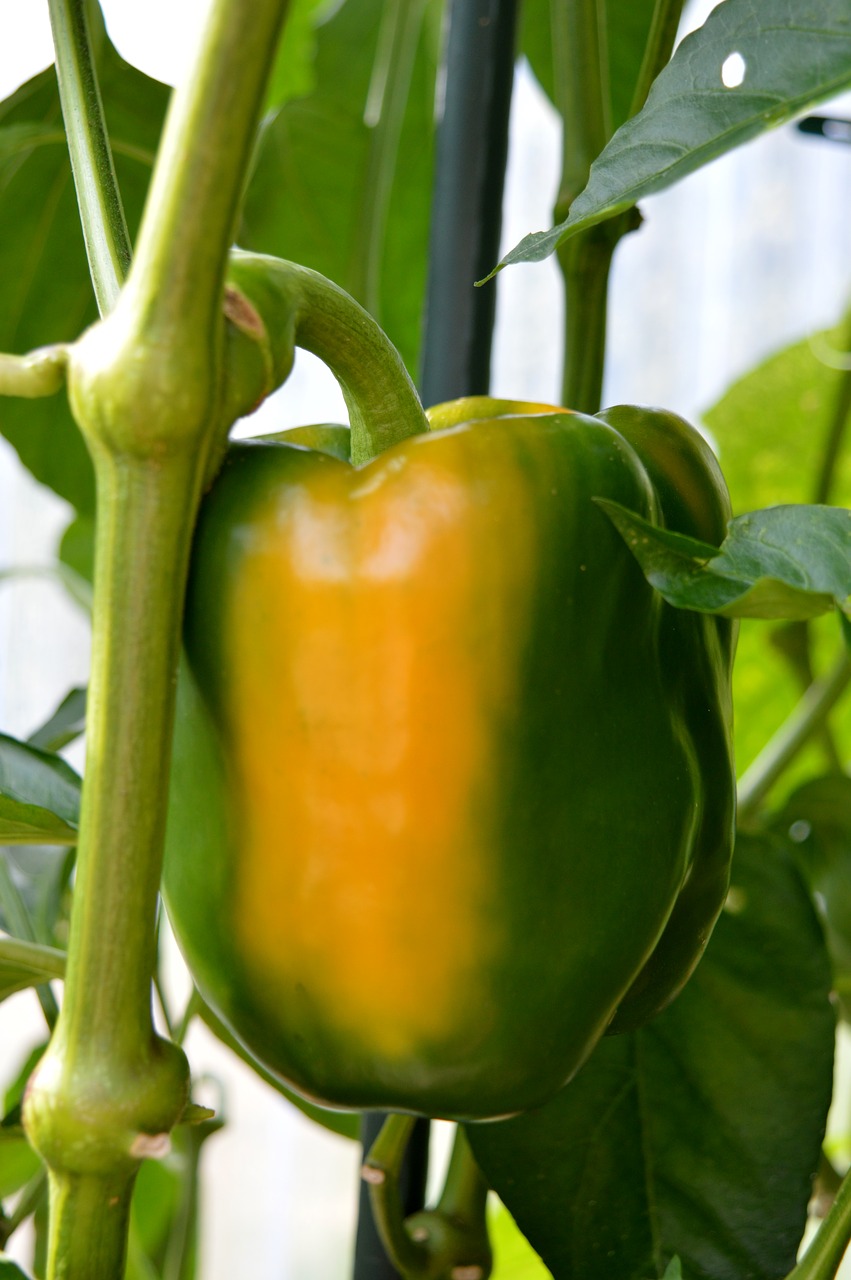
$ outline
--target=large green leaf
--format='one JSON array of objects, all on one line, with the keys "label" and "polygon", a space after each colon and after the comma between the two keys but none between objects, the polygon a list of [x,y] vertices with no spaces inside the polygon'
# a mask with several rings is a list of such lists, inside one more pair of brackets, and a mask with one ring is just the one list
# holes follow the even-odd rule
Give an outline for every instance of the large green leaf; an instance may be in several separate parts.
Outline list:
[{"label": "large green leaf", "polygon": [[[353,294],[378,317],[412,369],[416,368],[427,255],[433,139],[433,110],[437,49],[435,29],[436,0],[431,0],[419,40],[399,146],[400,163],[377,172],[374,165],[381,134],[365,117],[380,47],[382,17],[392,9],[380,0],[347,0],[318,31],[315,88],[309,96],[290,101],[265,124],[247,196],[239,241],[246,247],[300,262],[326,275]],[[390,190],[384,235],[381,190],[386,181]]]},{"label": "large green leaf", "polygon": [[[773,355],[734,383],[717,404],[702,415],[715,441],[736,513],[780,503],[812,502],[840,399],[849,338],[847,321],[833,330],[817,333]],[[741,627],[734,674],[734,704],[736,708],[736,757],[741,769],[747,767],[795,705],[802,692],[804,673],[797,677],[785,653],[797,635],[788,628],[779,630],[757,623]],[[836,627],[831,617],[808,624],[816,673],[832,667],[836,645]],[[838,457],[828,498],[834,503],[851,508],[851,448],[845,447]],[[825,769],[826,762],[817,737],[802,752],[783,784],[787,787]],[[831,718],[841,751],[851,748],[851,698]]]},{"label": "large green leaf", "polygon": [[0,735],[0,844],[42,843],[75,844],[79,811],[80,779],[71,767],[59,757],[30,746],[5,735]]},{"label": "large green leaf", "polygon": [[64,976],[65,956],[61,951],[0,934],[0,1002],[18,991]]},{"label": "large green leaf", "polygon": [[[0,280],[3,284],[0,311],[0,351],[21,352],[49,343],[73,340],[96,316],[64,133],[54,70],[50,68],[25,84],[0,106]],[[135,231],[140,217],[168,95],[168,89],[126,64],[110,45],[101,28],[94,26],[101,90],[124,204],[131,231]],[[70,415],[64,394],[36,401],[0,398],[0,428],[34,476],[82,511],[94,510],[94,478],[86,449]]]},{"label": "large green leaf", "polygon": [[500,265],[540,260],[550,255],[564,239],[631,207],[640,199],[666,188],[712,160],[851,84],[851,21],[846,0],[726,0],[712,11],[703,27],[684,39],[669,64],[657,78],[643,110],[620,128],[592,166],[587,186],[572,204],[568,218],[549,231],[530,234],[504,258]]},{"label": "large green leaf", "polygon": [[547,1106],[508,1122],[467,1127],[472,1147],[488,1179],[558,1280],[643,1280],[663,1276],[672,1256],[679,1255],[686,1280],[774,1280],[790,1271],[803,1230],[831,1095],[834,1018],[829,999],[830,969],[823,937],[807,892],[790,853],[781,841],[741,836],[737,847],[730,898],[701,964],[683,993],[666,1012],[641,1031],[603,1041],[574,1081]]}]

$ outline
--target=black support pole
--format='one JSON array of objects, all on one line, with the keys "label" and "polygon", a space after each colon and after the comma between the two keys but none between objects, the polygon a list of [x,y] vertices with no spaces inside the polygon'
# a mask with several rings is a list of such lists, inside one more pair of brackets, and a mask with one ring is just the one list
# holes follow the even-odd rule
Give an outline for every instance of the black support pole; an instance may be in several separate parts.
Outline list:
[{"label": "black support pole", "polygon": [[517,0],[452,0],[446,58],[445,103],[437,140],[437,157],[431,227],[421,388],[423,402],[428,405],[465,395],[486,394],[489,388],[491,345],[496,303],[496,280],[476,289],[473,283],[488,274],[498,260],[511,95],[516,48]]},{"label": "black support pole", "polygon": [[[477,289],[473,285],[493,268],[498,257],[508,139],[508,126],[515,57],[518,0],[450,0],[445,65],[445,96],[438,131],[420,392],[426,406],[470,394],[485,394],[489,389],[491,349],[496,299],[496,281]],[[387,1258],[373,1220],[367,1185],[361,1186],[353,1280],[397,1280],[397,1271]],[[429,1122],[418,1121],[408,1148],[400,1182],[402,1203],[406,1217],[424,1206],[428,1162]],[[385,1119],[382,1113],[368,1113],[364,1118],[361,1137],[367,1152]]]}]

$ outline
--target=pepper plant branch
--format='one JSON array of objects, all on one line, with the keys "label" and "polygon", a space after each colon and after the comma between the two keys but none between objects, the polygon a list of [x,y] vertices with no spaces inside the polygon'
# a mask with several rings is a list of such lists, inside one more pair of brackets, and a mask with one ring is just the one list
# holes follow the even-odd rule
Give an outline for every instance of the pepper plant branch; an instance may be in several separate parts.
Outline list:
[{"label": "pepper plant branch", "polygon": [[605,25],[605,7],[601,0],[550,0],[555,104],[563,123],[561,180],[556,206],[556,220],[563,220],[569,206],[586,184],[591,164],[606,144],[611,134],[611,115]]},{"label": "pepper plant branch", "polygon": [[629,113],[630,117],[634,116],[643,108],[653,82],[670,59],[673,49],[684,5],[684,0],[656,0],[644,54]]},{"label": "pepper plant branch", "polygon": [[128,270],[131,258],[131,245],[113,163],[95,67],[87,15],[87,0],[49,0],[59,91],[91,277],[100,313],[104,314],[113,308]]},{"label": "pepper plant branch", "polygon": [[[605,12],[600,0],[550,0],[555,103],[562,119],[562,171],[554,215],[556,222],[566,217],[570,204],[586,185],[590,166],[611,135],[611,113],[605,33]],[[565,294],[565,322],[562,403],[579,411],[593,413],[599,410],[605,353],[608,276],[614,244],[608,224],[562,243],[557,253]]]},{"label": "pepper plant branch", "polygon": [[363,1180],[368,1184],[374,1219],[388,1256],[405,1280],[425,1274],[429,1256],[424,1247],[413,1240],[406,1229],[402,1211],[399,1187],[399,1176],[407,1145],[415,1123],[415,1117],[390,1113],[386,1118],[365,1160],[362,1171]]},{"label": "pepper plant branch", "polygon": [[162,858],[179,635],[190,543],[208,461],[231,424],[221,406],[224,268],[256,123],[285,5],[282,0],[214,0],[195,70],[173,99],[134,264],[115,308],[76,343],[69,360],[70,404],[96,465],[98,504],[93,621],[93,673],[89,691],[87,761],[63,1006],[53,1037],[28,1086],[24,1110],[26,1131],[50,1170],[51,1204],[47,1280],[109,1280],[123,1274],[131,1188],[142,1157],[164,1153],[170,1131],[185,1108],[188,1072],[183,1051],[157,1037],[152,1024],[151,978],[156,958],[155,914]]},{"label": "pepper plant branch", "polygon": [[746,822],[754,817],[763,798],[809,739],[824,725],[829,714],[851,682],[851,659],[843,652],[833,668],[826,676],[812,684],[791,713],[750,766],[740,780],[738,790],[738,812],[740,821]]},{"label": "pepper plant branch", "polygon": [[786,1280],[833,1280],[837,1272],[851,1240],[851,1175],[845,1175],[832,1206],[803,1257],[788,1275]]},{"label": "pepper plant branch", "polygon": [[62,344],[37,349],[23,355],[0,354],[0,395],[30,398],[39,398],[55,394],[64,385],[68,358],[68,348]]},{"label": "pepper plant branch", "polygon": [[195,400],[202,385],[215,394],[211,366],[219,352],[222,296],[226,264],[267,81],[289,0],[214,0],[193,66],[172,97],[137,243],[136,255],[122,300],[126,297],[130,331],[148,344],[160,365],[167,362],[174,371],[174,390],[179,396],[187,386]]}]

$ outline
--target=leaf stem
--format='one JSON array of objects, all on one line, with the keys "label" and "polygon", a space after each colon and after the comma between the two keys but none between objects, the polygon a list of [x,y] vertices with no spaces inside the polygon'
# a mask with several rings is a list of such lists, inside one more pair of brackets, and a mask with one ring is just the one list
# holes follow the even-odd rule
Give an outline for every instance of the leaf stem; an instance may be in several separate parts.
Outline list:
[{"label": "leaf stem", "polygon": [[52,395],[59,391],[65,382],[68,356],[67,347],[62,344],[34,350],[24,355],[0,354],[0,395],[28,398],[38,398]]},{"label": "leaf stem", "polygon": [[762,800],[808,740],[819,730],[851,681],[851,661],[844,651],[833,668],[825,677],[813,683],[784,722],[741,778],[738,789],[738,813],[740,822],[746,822],[754,817]]},{"label": "leaf stem", "polygon": [[845,1175],[832,1206],[803,1257],[788,1275],[786,1280],[833,1280],[851,1240],[851,1176]]},{"label": "leaf stem", "polygon": [[[17,936],[0,939],[0,947],[4,953],[14,959],[16,951],[19,960],[24,963],[33,962],[36,951],[41,951],[31,917],[23,898],[11,875],[6,857],[0,854],[0,903],[7,923]],[[41,983],[36,988],[36,993],[49,1029],[53,1030],[59,1011],[55,996],[47,983]],[[41,968],[39,963],[34,967]]]},{"label": "leaf stem", "polygon": [[646,46],[629,113],[630,118],[635,115],[643,108],[654,80],[670,59],[684,6],[684,0],[656,0]]},{"label": "leaf stem", "polygon": [[87,0],[49,0],[59,91],[91,277],[101,315],[112,309],[129,268],[131,257],[131,245],[112,158],[94,61],[87,15]]}]

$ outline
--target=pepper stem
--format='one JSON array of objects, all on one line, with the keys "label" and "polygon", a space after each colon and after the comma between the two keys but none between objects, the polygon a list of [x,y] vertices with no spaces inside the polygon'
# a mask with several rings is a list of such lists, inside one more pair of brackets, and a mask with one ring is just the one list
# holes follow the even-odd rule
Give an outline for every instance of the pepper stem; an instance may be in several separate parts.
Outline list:
[{"label": "pepper stem", "polygon": [[264,325],[270,349],[270,378],[278,382],[283,367],[291,362],[294,345],[316,354],[330,369],[339,382],[351,418],[351,462],[358,467],[401,440],[430,429],[417,393],[399,354],[371,315],[344,291],[318,273],[295,264],[260,255],[239,252],[232,255],[229,272],[230,288],[239,292]]}]

